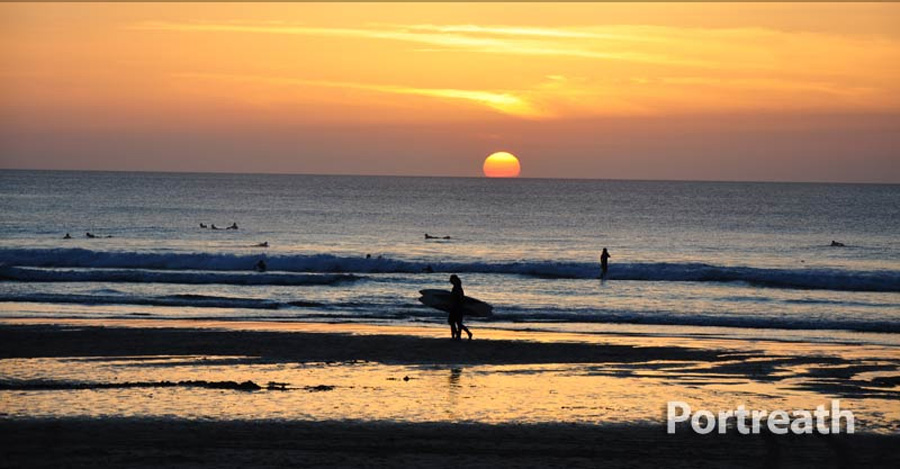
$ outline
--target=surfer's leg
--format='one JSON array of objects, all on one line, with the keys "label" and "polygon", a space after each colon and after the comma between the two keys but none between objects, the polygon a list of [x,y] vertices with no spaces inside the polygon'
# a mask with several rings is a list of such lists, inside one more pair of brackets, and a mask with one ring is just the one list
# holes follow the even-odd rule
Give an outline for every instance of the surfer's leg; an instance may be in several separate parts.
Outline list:
[{"label": "surfer's leg", "polygon": [[456,339],[461,334],[458,329],[457,326],[456,320],[451,315],[451,317],[447,319],[451,329],[451,337],[452,339]]},{"label": "surfer's leg", "polygon": [[457,324],[457,328],[459,337],[461,338],[462,331],[466,332],[468,336],[468,340],[471,340],[473,335],[469,329],[461,322],[463,321],[459,321]]}]

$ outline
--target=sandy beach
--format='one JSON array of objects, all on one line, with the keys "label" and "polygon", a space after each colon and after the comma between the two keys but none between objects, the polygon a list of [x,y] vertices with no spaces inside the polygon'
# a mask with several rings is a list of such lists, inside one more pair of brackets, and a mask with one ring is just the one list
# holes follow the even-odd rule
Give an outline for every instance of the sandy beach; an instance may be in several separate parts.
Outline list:
[{"label": "sandy beach", "polygon": [[[727,467],[895,467],[898,415],[897,358],[833,346],[827,350],[804,349],[804,344],[753,343],[675,338],[532,333],[479,329],[480,340],[458,343],[445,338],[443,327],[200,322],[193,327],[173,327],[173,322],[129,321],[102,328],[96,321],[73,321],[60,325],[8,321],[0,327],[0,371],[3,397],[1,427],[5,438],[2,467],[116,466],[149,467],[423,466],[586,467],[687,467],[699,464]],[[740,399],[754,407],[810,408],[836,396],[856,411],[860,431],[852,435],[761,435],[666,433],[663,412],[666,399],[681,398],[715,408]]]}]

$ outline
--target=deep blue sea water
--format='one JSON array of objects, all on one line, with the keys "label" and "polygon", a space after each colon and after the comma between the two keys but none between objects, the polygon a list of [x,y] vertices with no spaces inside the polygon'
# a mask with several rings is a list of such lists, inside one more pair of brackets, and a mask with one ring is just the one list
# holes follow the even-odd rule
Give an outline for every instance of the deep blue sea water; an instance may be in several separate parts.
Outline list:
[{"label": "deep blue sea water", "polygon": [[[442,323],[444,314],[418,304],[418,289],[448,287],[449,273],[461,275],[467,293],[495,304],[496,317],[480,327],[551,328],[577,331],[675,331],[700,334],[725,331],[751,337],[799,336],[812,339],[896,343],[900,334],[900,185],[680,182],[273,175],[0,171],[0,317],[128,317]],[[608,278],[599,281],[599,254],[604,246],[612,253]],[[237,222],[239,230],[200,229],[200,223],[223,228]],[[259,259],[268,265],[265,274],[253,271]],[[450,239],[424,239],[426,234]]]}]

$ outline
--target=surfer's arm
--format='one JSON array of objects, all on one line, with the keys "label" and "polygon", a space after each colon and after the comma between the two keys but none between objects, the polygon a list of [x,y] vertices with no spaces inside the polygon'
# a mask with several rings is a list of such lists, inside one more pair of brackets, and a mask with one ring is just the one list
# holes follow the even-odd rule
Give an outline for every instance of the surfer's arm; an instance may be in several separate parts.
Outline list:
[{"label": "surfer's arm", "polygon": [[451,302],[454,307],[461,307],[463,303],[464,298],[464,294],[461,288],[458,289],[454,288],[451,292]]}]

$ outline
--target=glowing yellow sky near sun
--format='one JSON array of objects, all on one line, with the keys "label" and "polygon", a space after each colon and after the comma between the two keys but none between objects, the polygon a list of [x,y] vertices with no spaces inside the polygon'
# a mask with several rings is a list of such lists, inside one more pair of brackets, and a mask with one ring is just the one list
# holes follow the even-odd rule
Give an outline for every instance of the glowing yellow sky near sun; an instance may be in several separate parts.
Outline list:
[{"label": "glowing yellow sky near sun", "polygon": [[[64,121],[66,115],[90,114],[99,121],[152,120],[173,111],[197,114],[199,119],[216,119],[228,113],[262,114],[273,120],[333,119],[344,121],[443,121],[504,117],[532,120],[618,116],[661,116],[726,113],[783,112],[896,112],[900,107],[900,29],[896,27],[900,5],[859,5],[691,4],[687,5],[381,4],[55,4],[32,3],[0,6],[3,19],[0,82],[7,95],[6,113],[22,117],[41,109]],[[71,126],[85,125],[82,119],[72,119]]]}]

